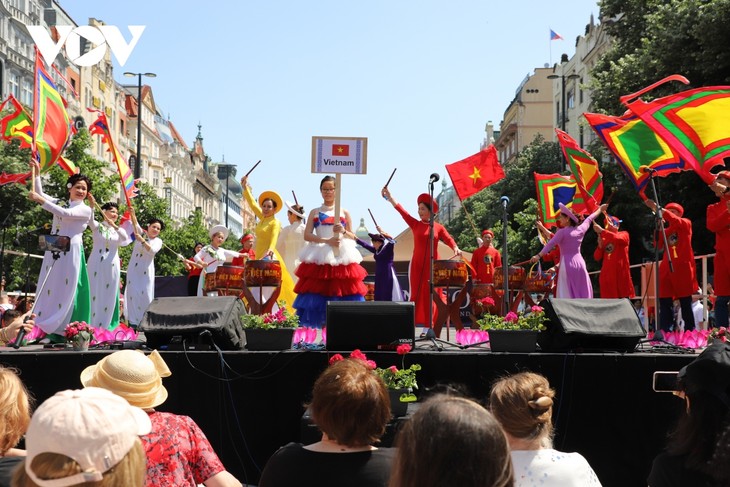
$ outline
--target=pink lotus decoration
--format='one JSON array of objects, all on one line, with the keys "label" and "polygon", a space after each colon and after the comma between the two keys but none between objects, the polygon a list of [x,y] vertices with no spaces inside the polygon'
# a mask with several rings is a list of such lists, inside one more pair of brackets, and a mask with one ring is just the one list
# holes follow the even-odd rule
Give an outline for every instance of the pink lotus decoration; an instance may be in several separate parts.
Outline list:
[{"label": "pink lotus decoration", "polygon": [[293,338],[293,343],[315,344],[317,340],[317,334],[318,332],[316,328],[300,327],[295,330]]},{"label": "pink lotus decoration", "polygon": [[487,331],[467,329],[465,328],[456,332],[456,342],[461,345],[473,345],[477,343],[486,342],[489,338]]},{"label": "pink lotus decoration", "polygon": [[[105,342],[118,341],[125,341],[136,340],[138,335],[133,329],[124,324],[121,324],[112,331],[101,328],[92,327],[94,332],[90,344],[94,345]],[[27,333],[24,340],[28,343],[35,343],[47,336],[46,334],[42,329],[35,325],[29,333]]]},{"label": "pink lotus decoration", "polygon": [[[690,331],[678,331],[664,332],[664,341],[665,341],[673,345],[695,349],[706,347],[708,343],[708,337],[710,334],[710,330],[694,330]],[[652,341],[654,337],[654,333],[650,332],[648,336],[648,340]]]}]

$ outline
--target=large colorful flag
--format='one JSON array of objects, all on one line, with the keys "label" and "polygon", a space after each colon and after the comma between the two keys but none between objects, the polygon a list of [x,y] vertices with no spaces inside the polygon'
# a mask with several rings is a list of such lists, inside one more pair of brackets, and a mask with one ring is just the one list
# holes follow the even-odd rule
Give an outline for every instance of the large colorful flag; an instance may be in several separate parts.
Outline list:
[{"label": "large colorful flag", "polygon": [[636,93],[621,97],[621,101],[652,130],[656,132],[678,155],[691,168],[709,185],[714,181],[714,177],[710,171],[713,167],[724,164],[723,158],[730,156],[730,86],[715,86],[698,88],[685,91],[648,102],[641,101],[638,97],[650,90],[668,81],[681,81],[688,85],[687,79],[674,74]]},{"label": "large colorful flag", "polygon": [[585,118],[592,128],[612,153],[617,162],[637,191],[643,196],[652,171],[656,171],[656,175],[664,177],[669,174],[689,169],[686,165],[664,140],[652,130],[639,118],[630,114],[620,117],[590,113],[584,113]]},{"label": "large colorful flag", "polygon": [[565,176],[557,173],[551,174],[545,174],[533,173],[536,189],[540,219],[546,227],[550,228],[556,225],[559,211],[559,202],[570,208],[576,213],[584,213],[588,210],[578,190],[576,180],[571,176]]},{"label": "large colorful flag", "polygon": [[603,198],[603,190],[602,175],[599,170],[597,161],[586,151],[580,148],[575,140],[565,132],[559,129],[555,129],[558,139],[560,145],[574,177],[578,190],[588,209],[591,213],[596,210]]},{"label": "large colorful flag", "polygon": [[108,150],[113,155],[124,190],[127,205],[131,206],[131,198],[137,196],[137,191],[132,171],[126,161],[118,151],[111,135],[108,121],[104,112],[96,110],[89,109],[90,112],[94,112],[98,114],[98,118],[89,128],[89,133],[101,135],[103,142],[107,144]]},{"label": "large colorful flag", "polygon": [[456,192],[458,196],[462,201],[505,177],[505,173],[498,161],[497,152],[492,143],[488,147],[478,153],[456,162],[445,166],[454,186]]},{"label": "large colorful flag", "polygon": [[12,111],[0,120],[0,134],[4,140],[10,140],[14,138],[19,139],[21,148],[31,148],[32,142],[33,124],[30,116],[19,101],[11,94],[10,94],[0,107],[0,112],[8,109]]},{"label": "large colorful flag", "polygon": [[64,104],[55,84],[44,67],[44,62],[40,52],[36,50],[34,99],[33,132],[32,148],[34,156],[39,163],[42,172],[50,169],[65,149],[70,140],[71,132],[71,121]]}]

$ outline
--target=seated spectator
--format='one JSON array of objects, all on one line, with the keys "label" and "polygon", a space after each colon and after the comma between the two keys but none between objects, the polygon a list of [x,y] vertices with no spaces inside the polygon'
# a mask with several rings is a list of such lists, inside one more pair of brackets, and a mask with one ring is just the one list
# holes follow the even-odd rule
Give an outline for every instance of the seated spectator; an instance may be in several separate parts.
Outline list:
[{"label": "seated spectator", "polygon": [[648,481],[649,487],[687,486],[700,487],[730,486],[730,343],[715,341],[709,346],[692,362],[680,370],[678,378],[680,389],[676,394],[685,401],[686,405],[676,427],[670,435],[666,450],[658,455],[654,460]]},{"label": "seated spectator", "polygon": [[261,475],[259,487],[316,486],[387,486],[394,452],[391,448],[378,448],[374,446],[383,434],[391,416],[389,395],[384,383],[361,359],[345,359],[335,362],[323,371],[314,384],[310,409],[312,420],[322,432],[322,441],[305,446],[298,443],[290,443],[279,449],[268,461]]},{"label": "seated spectator", "polygon": [[208,487],[230,486],[241,487],[240,483],[226,470],[202,431],[190,417],[164,412],[159,412],[154,409],[167,399],[168,393],[162,382],[162,377],[169,377],[171,373],[161,356],[154,350],[148,357],[140,351],[122,350],[106,356],[97,363],[83,370],[80,378],[84,387],[102,387],[126,399],[130,404],[146,411],[150,418],[152,426],[151,432],[141,438],[147,458],[147,470],[146,485],[150,487],[178,486],[203,484]]},{"label": "seated spectator", "polygon": [[30,422],[31,401],[26,389],[15,370],[0,366],[0,487],[9,487],[13,470],[24,459],[25,451],[15,448],[27,429]]},{"label": "seated spectator", "polygon": [[550,386],[546,378],[541,375],[529,372],[522,372],[498,380],[493,384],[489,401],[490,410],[501,424],[509,442],[517,487],[535,485],[536,479],[540,481],[539,485],[549,487],[580,487],[601,485],[595,473],[583,456],[577,453],[564,453],[553,449],[552,444],[553,432],[552,409],[555,392]]},{"label": "seated spectator", "polygon": [[504,433],[491,413],[475,402],[464,398],[439,394],[426,401],[403,427],[396,441],[397,452],[389,485],[393,487],[423,487],[438,486],[481,487],[486,486],[493,487],[514,486],[514,479],[508,445]]},{"label": "seated spectator", "polygon": [[96,387],[82,390],[68,390],[57,393],[39,406],[32,418],[26,434],[27,457],[15,471],[12,482],[13,487],[61,487],[78,485],[100,487],[113,487],[120,486],[140,487],[144,484],[145,468],[144,450],[138,436],[149,433],[151,425],[148,417],[141,409],[132,407],[124,400],[108,391]]}]

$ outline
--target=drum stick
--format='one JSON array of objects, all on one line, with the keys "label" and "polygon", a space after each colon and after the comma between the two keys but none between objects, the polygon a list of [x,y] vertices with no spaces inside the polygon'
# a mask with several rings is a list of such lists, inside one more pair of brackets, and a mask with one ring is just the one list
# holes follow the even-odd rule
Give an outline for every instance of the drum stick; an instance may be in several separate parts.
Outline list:
[{"label": "drum stick", "polygon": [[392,179],[394,175],[397,170],[397,168],[394,168],[394,169],[386,183],[384,187],[386,187],[387,188]]},{"label": "drum stick", "polygon": [[244,178],[248,177],[253,171],[261,162],[261,160],[259,160],[244,176]]},{"label": "drum stick", "polygon": [[294,190],[292,190],[292,193],[294,200],[295,205],[299,206],[297,198],[295,194]]},{"label": "drum stick", "polygon": [[378,225],[370,209],[368,207],[368,211],[375,226],[378,227]]}]

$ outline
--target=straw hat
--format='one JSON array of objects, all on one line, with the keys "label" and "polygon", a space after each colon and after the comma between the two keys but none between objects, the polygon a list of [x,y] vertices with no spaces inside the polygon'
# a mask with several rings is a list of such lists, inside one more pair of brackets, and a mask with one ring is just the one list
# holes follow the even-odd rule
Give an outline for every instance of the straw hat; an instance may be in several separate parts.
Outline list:
[{"label": "straw hat", "polygon": [[295,204],[285,200],[285,204],[289,212],[300,218],[305,218],[305,215],[294,208]]},{"label": "straw hat", "polygon": [[258,201],[260,207],[263,205],[264,200],[269,199],[273,200],[277,206],[274,209],[274,214],[278,213],[282,209],[283,205],[283,201],[279,194],[274,191],[265,191],[260,194]]},{"label": "straw hat", "polygon": [[88,367],[82,371],[80,378],[84,387],[100,387],[111,391],[127,400],[131,405],[144,409],[153,408],[163,403],[168,398],[168,392],[162,384],[161,378],[170,376],[171,372],[158,352],[154,351],[148,356],[138,350],[121,350],[105,357],[96,364]]}]

